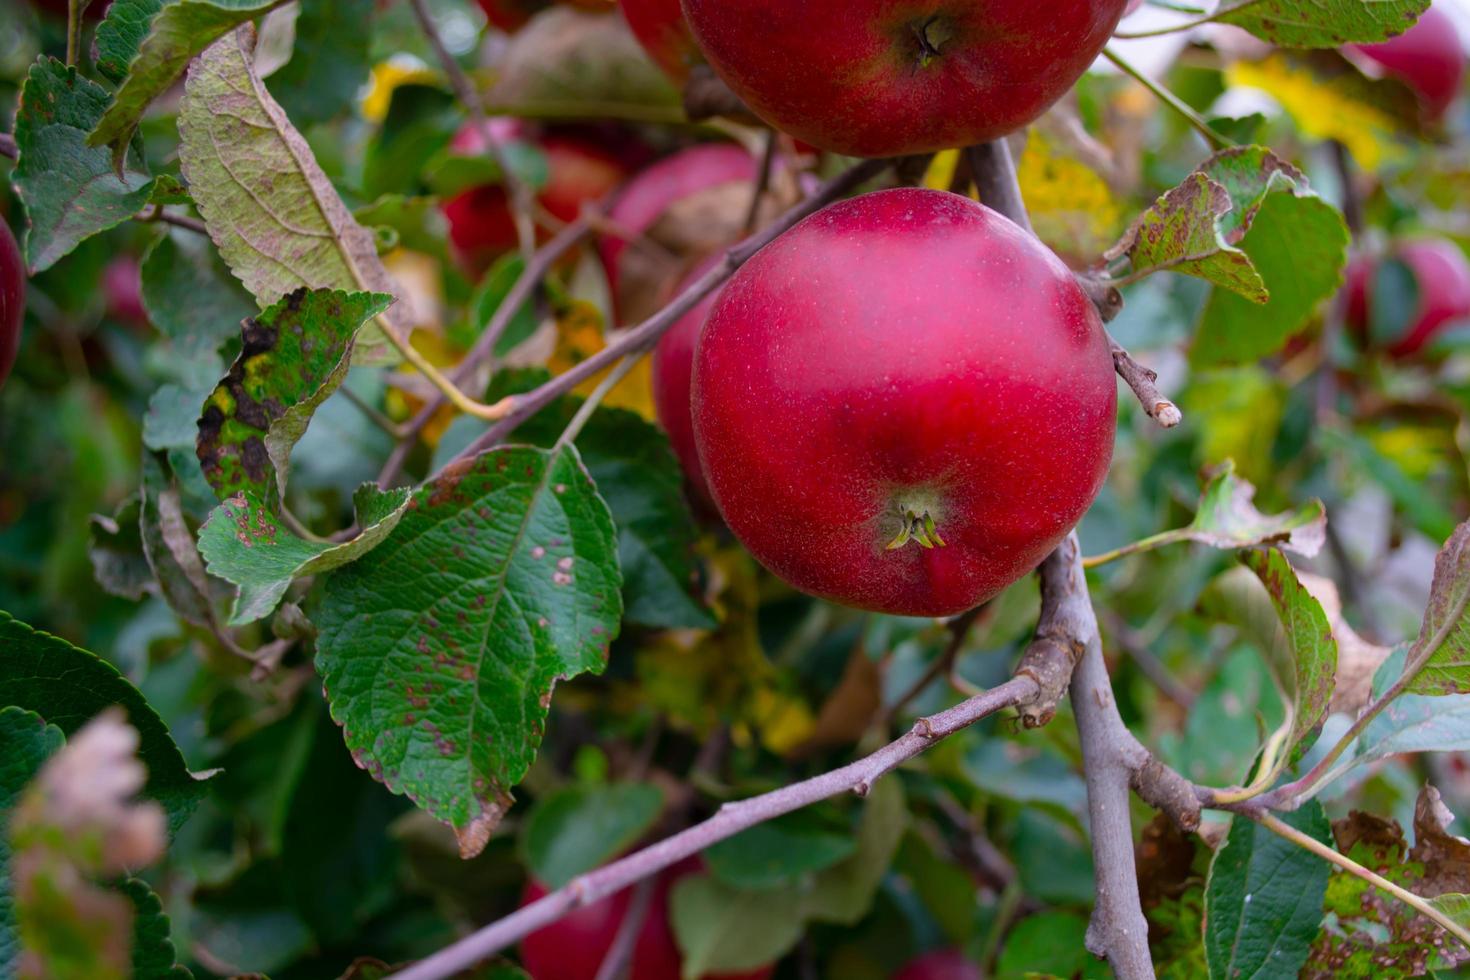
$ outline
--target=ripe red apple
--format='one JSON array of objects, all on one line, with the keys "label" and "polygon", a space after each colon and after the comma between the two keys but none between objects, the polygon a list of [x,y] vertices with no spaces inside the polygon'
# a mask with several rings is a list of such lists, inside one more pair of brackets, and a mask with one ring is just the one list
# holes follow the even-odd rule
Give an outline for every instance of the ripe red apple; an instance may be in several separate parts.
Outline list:
[{"label": "ripe red apple", "polygon": [[[620,160],[602,147],[579,137],[547,134],[536,140],[547,158],[548,179],[537,195],[538,204],[560,221],[576,220],[584,204],[602,199],[622,182],[627,173]],[[476,271],[482,271],[499,255],[517,246],[517,235],[504,186],[497,184],[472,188],[456,195],[443,204],[452,245],[466,265]],[[454,151],[467,154],[485,151],[485,138],[478,126],[470,125],[461,130],[451,145]],[[525,128],[517,121],[493,120],[492,138],[507,142],[528,137]]]},{"label": "ripe red apple", "polygon": [[1371,62],[1384,73],[1403,82],[1417,94],[1427,116],[1432,120],[1442,119],[1460,91],[1466,69],[1467,55],[1452,18],[1440,7],[1432,5],[1408,31],[1385,42],[1347,47],[1348,56]]},{"label": "ripe red apple", "polygon": [[681,83],[687,80],[692,66],[704,60],[694,39],[678,0],[618,0],[619,7],[634,36],[655,63],[675,81]]},{"label": "ripe red apple", "polygon": [[1117,405],[1113,364],[1099,316],[1064,264],[1018,226],[969,199],[938,191],[899,189],[865,195],[821,210],[760,252],[727,284],[711,311],[696,352],[693,388],[694,431],[706,478],[721,514],[738,539],[772,572],[803,591],[862,609],[915,616],[951,616],[987,600],[1037,566],[1084,513],[1102,486],[1111,457]]},{"label": "ripe red apple", "polygon": [[956,949],[944,949],[927,953],[912,960],[894,976],[893,980],[983,980],[983,974],[979,967]]},{"label": "ripe red apple", "polygon": [[1122,16],[1127,0],[1055,0],[1046,4],[1003,0],[684,0],[684,9],[695,38],[712,67],[753,110],[774,127],[824,149],[850,155],[879,157],[918,153],[983,142],[1016,130],[1037,118],[1072,86],[1097,56]]},{"label": "ripe red apple", "polygon": [[[652,393],[657,416],[681,465],[694,501],[712,512],[715,507],[700,461],[694,436],[691,406],[691,388],[695,353],[700,333],[719,294],[717,289],[686,314],[661,338],[652,355]],[[700,264],[674,291],[675,295],[706,272],[720,258],[714,257]]]},{"label": "ripe red apple", "polygon": [[25,266],[16,240],[4,221],[0,219],[0,386],[4,383],[15,360],[19,345],[25,302]]},{"label": "ripe red apple", "polygon": [[1445,328],[1457,321],[1470,319],[1470,261],[1459,247],[1447,239],[1427,238],[1400,243],[1390,256],[1403,263],[1413,275],[1418,291],[1418,304],[1414,310],[1403,310],[1389,337],[1375,337],[1372,322],[1372,291],[1379,264],[1369,256],[1358,256],[1349,266],[1347,274],[1347,304],[1346,317],[1349,327],[1366,347],[1381,347],[1392,357],[1410,357],[1420,352]]},{"label": "ripe red apple", "polygon": [[[521,961],[533,980],[594,980],[632,901],[631,888],[576,911],[553,924],[526,937],[521,944]],[[677,865],[657,880],[644,923],[638,934],[629,975],[634,980],[681,980],[681,958],[669,918],[669,893],[676,880],[699,869],[698,861]],[[706,975],[702,980],[768,980],[774,971],[774,964],[745,973]],[[547,888],[533,881],[525,889],[522,906],[547,894]]]},{"label": "ripe red apple", "polygon": [[107,314],[114,319],[133,327],[140,327],[148,323],[148,316],[142,302],[141,292],[140,267],[137,258],[123,253],[109,261],[103,268],[100,282],[105,301]]},{"label": "ripe red apple", "polygon": [[673,154],[643,170],[630,180],[608,213],[609,222],[624,234],[605,236],[600,245],[601,255],[615,295],[618,289],[623,258],[630,245],[629,237],[635,238],[646,232],[676,203],[704,191],[730,183],[751,183],[756,179],[759,163],[743,148],[727,142],[696,145]]}]

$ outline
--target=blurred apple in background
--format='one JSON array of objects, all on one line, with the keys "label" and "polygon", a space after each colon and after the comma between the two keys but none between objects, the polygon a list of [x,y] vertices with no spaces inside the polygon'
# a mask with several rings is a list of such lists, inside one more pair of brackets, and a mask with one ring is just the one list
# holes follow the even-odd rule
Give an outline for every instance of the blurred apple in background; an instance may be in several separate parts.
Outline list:
[{"label": "blurred apple in background", "polygon": [[1424,12],[1416,24],[1403,34],[1382,43],[1348,46],[1343,50],[1348,57],[1372,73],[1380,73],[1401,81],[1415,92],[1430,120],[1442,120],[1461,90],[1465,74],[1467,59],[1464,40],[1460,36],[1453,18],[1437,3]]},{"label": "blurred apple in background", "polygon": [[[1423,238],[1400,243],[1383,259],[1362,255],[1354,259],[1347,270],[1347,322],[1354,335],[1368,348],[1385,350],[1390,356],[1402,358],[1418,354],[1443,331],[1459,321],[1470,319],[1470,261],[1456,243],[1440,238]],[[1395,283],[1394,277],[1408,275],[1412,281]],[[1396,293],[1387,291],[1398,285]]]}]

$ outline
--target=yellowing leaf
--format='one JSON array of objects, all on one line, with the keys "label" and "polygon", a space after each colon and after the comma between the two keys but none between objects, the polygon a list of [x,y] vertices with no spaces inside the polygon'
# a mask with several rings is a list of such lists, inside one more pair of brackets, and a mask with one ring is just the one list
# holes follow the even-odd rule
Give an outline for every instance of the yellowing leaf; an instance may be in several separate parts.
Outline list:
[{"label": "yellowing leaf", "polygon": [[365,119],[375,124],[382,123],[386,117],[393,94],[398,87],[409,84],[434,84],[437,80],[435,73],[411,60],[402,60],[394,58],[373,66],[369,87],[360,104],[360,110]]},{"label": "yellowing leaf", "polygon": [[750,705],[751,720],[758,731],[762,745],[770,751],[779,755],[786,755],[809,740],[815,730],[815,719],[810,706],[798,697],[773,687],[756,690]]},{"label": "yellowing leaf", "polygon": [[1262,60],[1232,64],[1225,70],[1228,85],[1258,88],[1275,98],[1306,135],[1319,139],[1341,141],[1364,168],[1374,170],[1404,158],[1405,148],[1399,141],[1406,123],[1415,117],[1411,102],[1404,113],[1393,112],[1382,100],[1387,91],[1366,80],[1338,58],[1336,66],[1325,57],[1294,56],[1278,52]]},{"label": "yellowing leaf", "polygon": [[956,149],[951,149],[940,152],[933,157],[923,179],[923,186],[932,190],[946,191],[950,188],[959,163],[960,151]]},{"label": "yellowing leaf", "polygon": [[[561,374],[602,350],[606,345],[605,322],[601,313],[593,303],[575,299],[557,314],[557,344],[547,366],[555,374]],[[652,397],[650,360],[645,356],[604,399],[603,405],[630,410],[649,420],[655,419]],[[574,389],[575,394],[585,396],[591,393],[607,374],[606,370],[591,377]]]},{"label": "yellowing leaf", "polygon": [[1039,128],[1032,128],[1018,167],[1018,177],[1033,225],[1039,237],[1056,251],[1083,259],[1091,259],[1111,244],[1123,222],[1122,212],[1107,183],[1102,176],[1068,152],[1066,148]]}]

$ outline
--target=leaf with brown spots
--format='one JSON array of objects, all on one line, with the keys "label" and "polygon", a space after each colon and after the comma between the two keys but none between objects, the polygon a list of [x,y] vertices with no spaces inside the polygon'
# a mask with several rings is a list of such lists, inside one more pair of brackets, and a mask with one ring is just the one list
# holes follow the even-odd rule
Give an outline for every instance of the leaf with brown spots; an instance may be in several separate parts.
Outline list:
[{"label": "leaf with brown spots", "polygon": [[466,858],[478,854],[511,801],[510,790],[528,771],[541,741],[553,686],[560,679],[602,670],[623,614],[616,534],[611,515],[572,445],[556,449],[504,447],[454,465],[415,492],[394,534],[365,557],[331,574],[318,614],[317,664],[335,718],[355,759],[376,778],[454,828]]},{"label": "leaf with brown spots", "polygon": [[243,348],[226,376],[208,398],[199,425],[196,451],[206,478],[222,500],[244,491],[272,505],[285,490],[291,448],[302,437],[316,408],[340,386],[351,364],[354,337],[363,324],[389,307],[393,297],[381,294],[298,289],[243,325]]},{"label": "leaf with brown spots", "polygon": [[1293,48],[1330,48],[1349,43],[1362,43],[1382,41],[1405,32],[1430,5],[1430,0],[1239,0],[1217,16],[1216,20],[1243,28],[1258,37],[1280,47]]},{"label": "leaf with brown spots", "polygon": [[240,587],[228,624],[236,627],[270,615],[294,579],[334,570],[360,558],[390,536],[409,504],[410,489],[402,488],[384,492],[368,482],[355,493],[358,534],[343,543],[304,540],[282,525],[272,512],[257,496],[240,492],[216,508],[199,533],[199,547],[210,573]]}]

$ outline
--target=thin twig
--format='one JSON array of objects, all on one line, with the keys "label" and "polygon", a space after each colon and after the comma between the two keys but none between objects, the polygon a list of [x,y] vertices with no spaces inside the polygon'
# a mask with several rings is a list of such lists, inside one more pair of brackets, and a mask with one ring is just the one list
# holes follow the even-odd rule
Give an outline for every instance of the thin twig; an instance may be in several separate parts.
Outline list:
[{"label": "thin twig", "polygon": [[958,655],[971,628],[989,606],[981,605],[956,616],[946,624],[949,634],[949,638],[943,651],[929,665],[921,676],[883,712],[878,722],[879,728],[885,728],[898,713],[942,675],[946,675],[952,670]]},{"label": "thin twig", "polygon": [[[577,220],[569,224],[534,254],[500,304],[470,350],[450,375],[456,385],[464,385],[484,363],[491,359],[497,344],[518,312],[537,290],[556,263],[589,234],[595,220],[595,212],[585,211]],[[379,474],[378,485],[385,488],[397,480],[419,436],[449,400],[441,393],[437,393],[403,428],[400,440]]]},{"label": "thin twig", "polygon": [[1287,824],[1271,813],[1260,811],[1245,811],[1246,815],[1274,833],[1386,892],[1426,917],[1470,948],[1470,932],[1427,900],[1386,879],[1312,837]]},{"label": "thin twig", "polygon": [[14,160],[18,159],[18,147],[14,136],[8,133],[0,133],[0,155],[9,159]]},{"label": "thin twig", "polygon": [[745,220],[742,227],[744,236],[748,236],[754,232],[759,216],[762,201],[770,185],[780,135],[773,130],[767,133],[757,181],[753,189]]},{"label": "thin twig", "polygon": [[345,399],[351,404],[373,424],[396,439],[402,435],[402,426],[396,423],[376,407],[365,400],[348,386],[344,385],[339,389]]},{"label": "thin twig", "polygon": [[891,160],[864,160],[824,185],[760,232],[727,251],[723,262],[716,263],[658,313],[627,331],[616,341],[550,381],[527,393],[508,397],[510,410],[503,419],[458,455],[456,460],[476,455],[496,445],[522,423],[553,401],[625,356],[644,354],[654,346],[662,335],[707,296],[721,285],[762,248],[811,214],[875,178],[896,163]]},{"label": "thin twig", "polygon": [[417,20],[460,102],[470,110],[473,122],[483,138],[489,153],[501,172],[501,182],[505,186],[522,256],[529,262],[535,247],[535,228],[532,216],[533,200],[528,188],[513,171],[504,149],[491,131],[486,105],[477,88],[445,46],[425,0],[409,0]]},{"label": "thin twig", "polygon": [[1143,86],[1167,106],[1179,115],[1215,149],[1224,149],[1234,145],[1234,141],[1216,130],[1198,113],[1166,88],[1146,75],[1110,48],[1104,48],[1103,55],[1121,70]]},{"label": "thin twig", "polygon": [[594,389],[582,403],[555,443],[555,448],[559,449],[574,441],[608,393],[620,383],[637,363],[639,358],[635,355],[629,355],[622,360]]},{"label": "thin twig", "polygon": [[395,975],[398,980],[442,980],[506,948],[528,935],[562,918],[576,908],[594,903],[748,828],[848,791],[865,797],[877,780],[943,739],[995,713],[1015,705],[1036,694],[1036,685],[1030,678],[1018,677],[945,711],[919,720],[908,733],[868,756],[839,769],[756,797],[724,805],[713,816],[675,835],[585,875]]},{"label": "thin twig", "polygon": [[1157,386],[1157,373],[1137,363],[1125,349],[1110,337],[1110,347],[1116,371],[1135,393],[1146,414],[1164,428],[1173,428],[1182,422],[1182,413],[1178,407],[1161,393]]},{"label": "thin twig", "polygon": [[[1221,8],[1209,14],[1190,21],[1142,31],[1116,32],[1113,37],[1119,40],[1132,40],[1156,37],[1190,30],[1217,21],[1227,14],[1232,14],[1257,5],[1262,0],[1244,0],[1244,2],[1233,5],[1222,4]],[[1182,9],[1161,3],[1157,5],[1172,9]]]},{"label": "thin twig", "polygon": [[83,15],[93,0],[69,0],[66,47],[66,65],[71,66],[76,66],[81,55],[81,38],[84,24]]},{"label": "thin twig", "polygon": [[631,964],[641,929],[648,916],[657,879],[649,878],[642,881],[635,887],[627,910],[615,936],[614,941],[600,964],[595,980],[623,980]]},{"label": "thin twig", "polygon": [[203,221],[188,216],[175,214],[167,211],[159,204],[151,204],[136,215],[136,220],[146,223],[161,223],[187,230],[202,235],[209,235],[208,229]]}]

